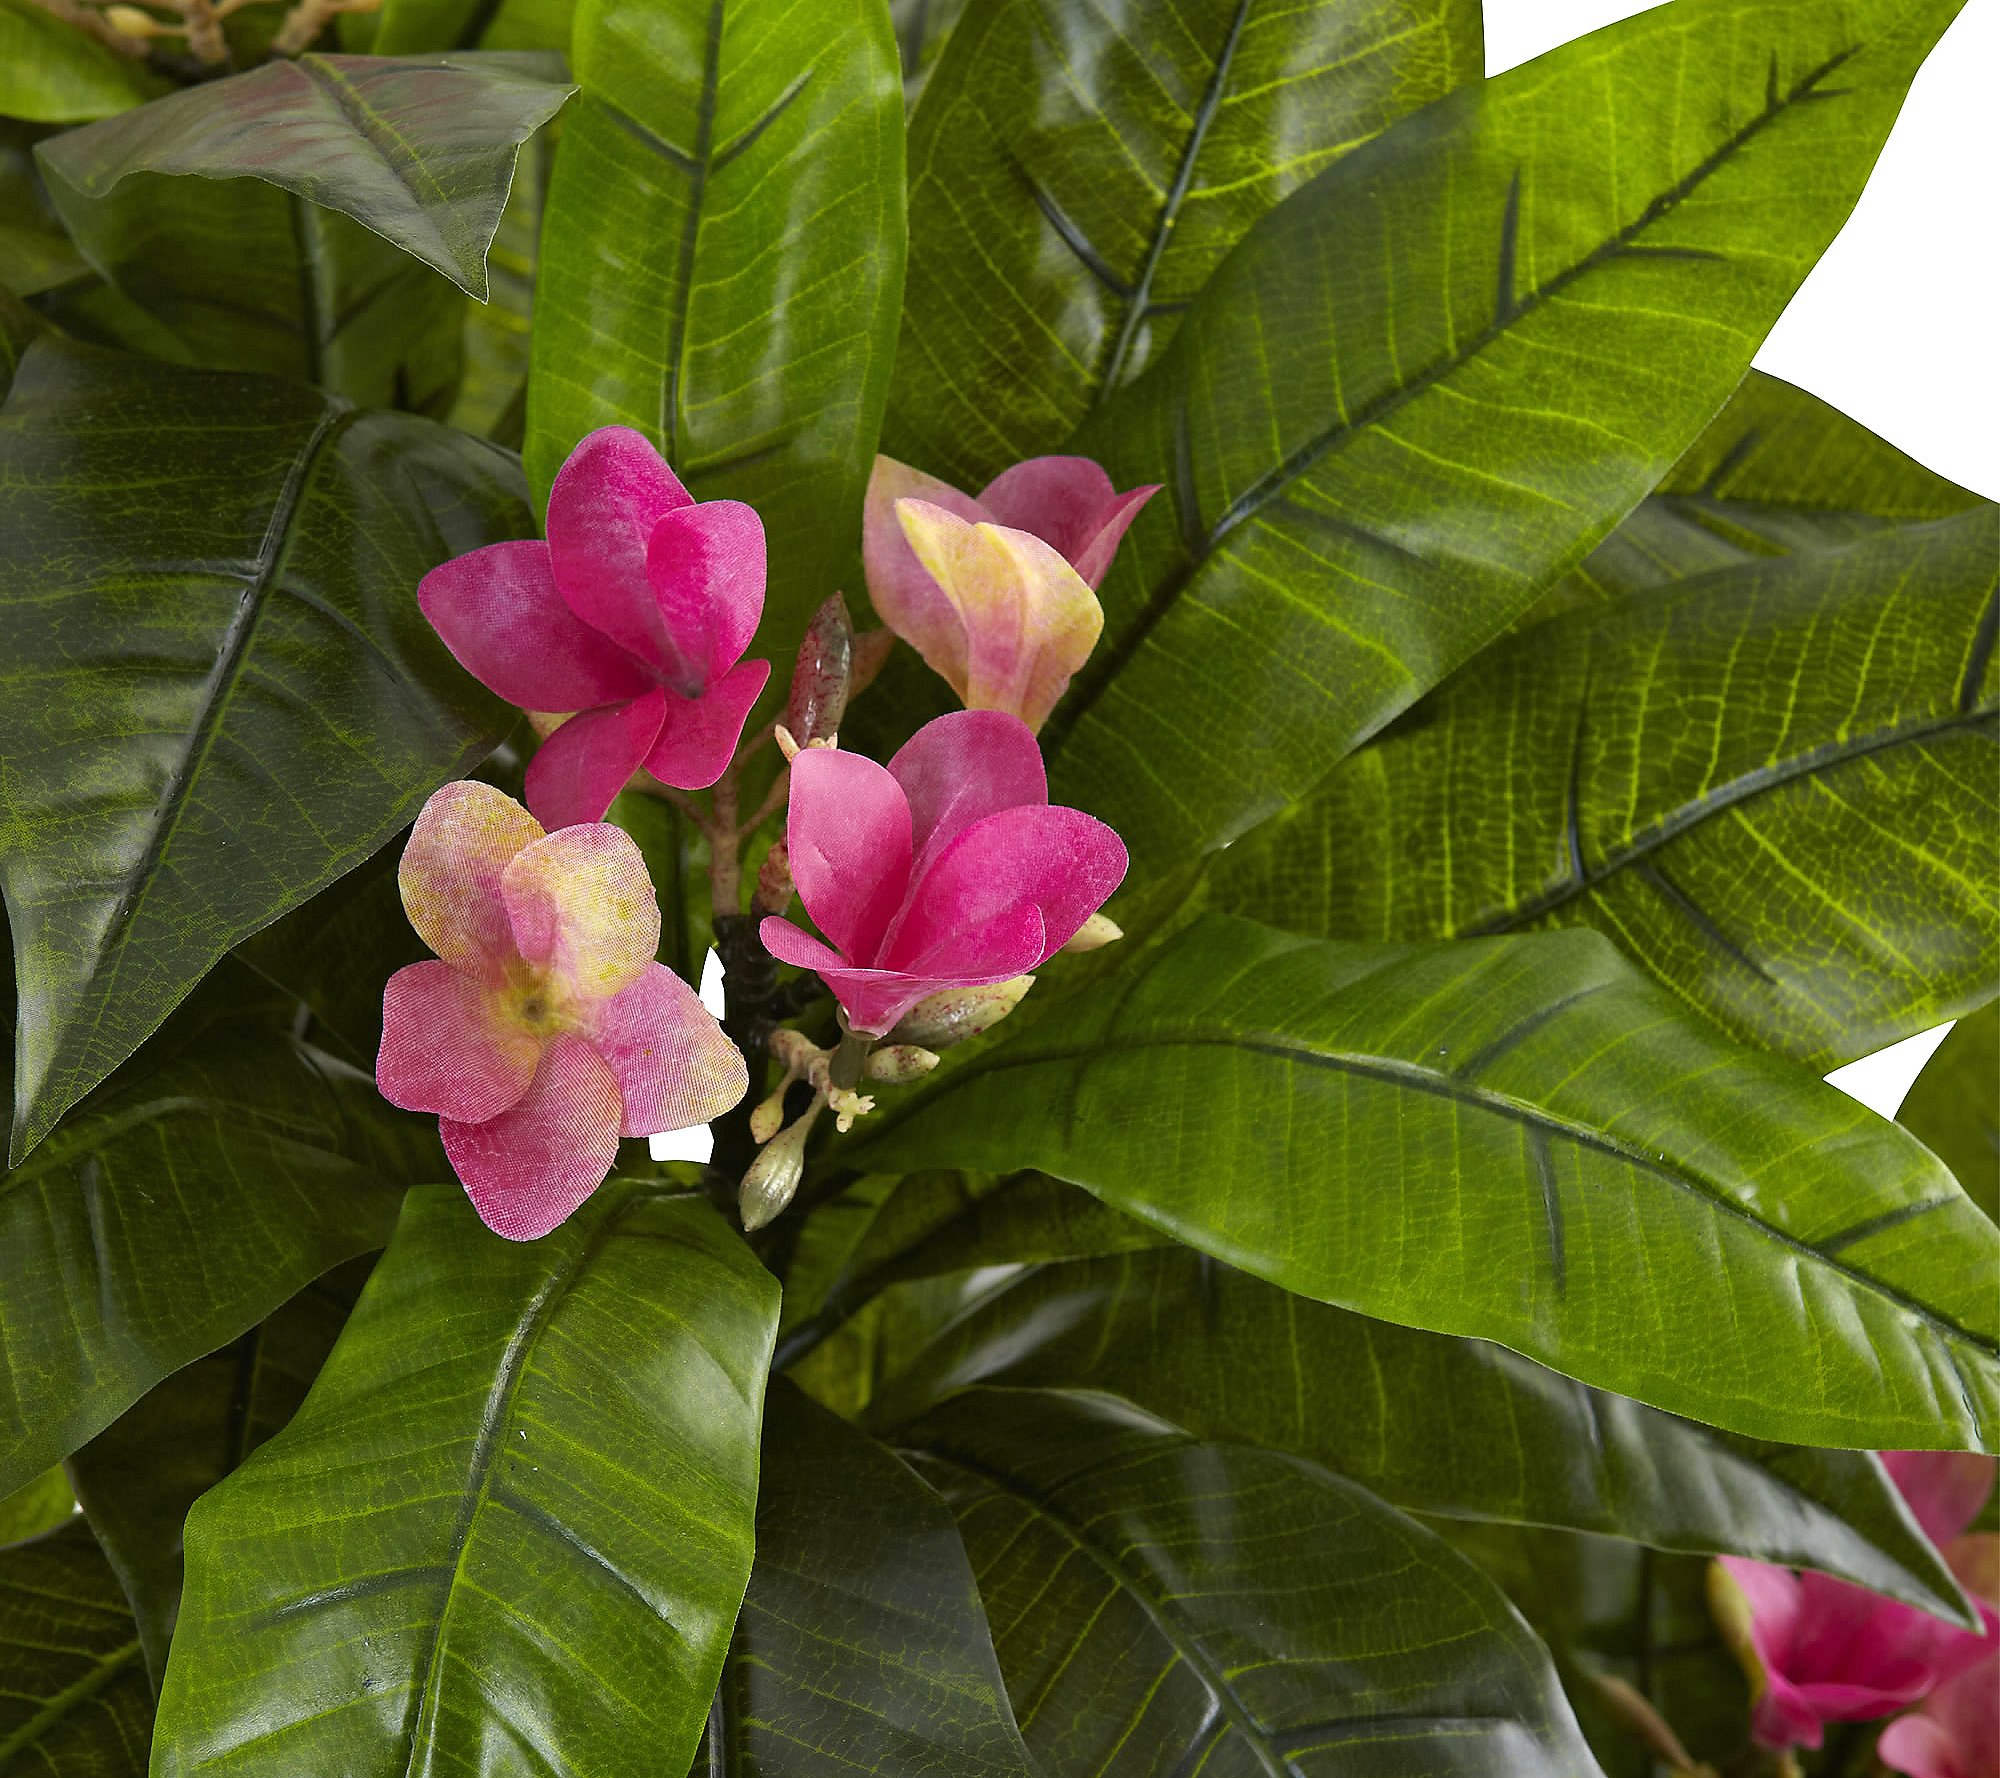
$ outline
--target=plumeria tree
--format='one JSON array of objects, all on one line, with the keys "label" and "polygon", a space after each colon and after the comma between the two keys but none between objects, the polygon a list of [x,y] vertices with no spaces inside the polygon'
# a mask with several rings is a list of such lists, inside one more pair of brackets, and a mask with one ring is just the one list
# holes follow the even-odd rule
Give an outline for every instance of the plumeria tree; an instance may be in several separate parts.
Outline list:
[{"label": "plumeria tree", "polygon": [[[2000,514],[1750,359],[1845,217],[1956,0],[1676,0],[1486,80],[1477,0],[0,0],[0,882],[11,941],[12,1100],[0,1201],[0,1778],[682,1778],[1419,1778],[1995,1778],[2000,1772],[2000,773]],[[1894,1124],[1823,1084],[1826,1070],[1956,1019]]]}]

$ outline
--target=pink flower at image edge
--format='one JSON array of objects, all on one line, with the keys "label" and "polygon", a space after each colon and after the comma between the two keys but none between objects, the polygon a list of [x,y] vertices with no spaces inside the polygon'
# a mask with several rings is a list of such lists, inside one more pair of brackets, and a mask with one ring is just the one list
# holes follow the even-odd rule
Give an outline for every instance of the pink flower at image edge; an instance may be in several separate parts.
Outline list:
[{"label": "pink flower at image edge", "polygon": [[403,902],[414,927],[439,960],[408,965],[387,982],[376,1083],[391,1104],[438,1115],[446,1154],[486,1226],[512,1240],[536,1239],[560,1224],[601,1184],[615,1160],[618,1140],[707,1123],[739,1102],[748,1088],[745,1061],[689,987],[654,959],[661,925],[657,902],[639,850],[623,831],[597,823],[549,833],[513,799],[479,782],[448,783],[429,799],[411,834],[398,873]]},{"label": "pink flower at image edge", "polygon": [[766,918],[760,936],[774,957],[821,975],[858,1031],[882,1035],[916,1002],[941,989],[998,983],[1035,969],[1065,944],[1118,886],[1127,868],[1127,851],[1111,828],[1081,811],[1049,805],[1040,750],[1023,722],[999,711],[964,711],[929,722],[884,767],[852,753],[816,748],[799,753],[793,764],[788,827],[790,867],[802,900],[826,943],[779,917]]},{"label": "pink flower at image edge", "polygon": [[527,711],[576,712],[543,742],[526,773],[525,800],[549,829],[599,820],[621,788],[640,768],[675,788],[701,789],[716,782],[735,752],[748,715],[770,674],[769,662],[743,659],[762,613],[765,585],[765,535],[755,510],[737,501],[695,502],[645,437],[627,427],[605,427],[583,438],[554,480],[547,511],[547,541],[505,542],[472,551],[431,570],[419,587],[420,606],[460,664],[491,691]]}]

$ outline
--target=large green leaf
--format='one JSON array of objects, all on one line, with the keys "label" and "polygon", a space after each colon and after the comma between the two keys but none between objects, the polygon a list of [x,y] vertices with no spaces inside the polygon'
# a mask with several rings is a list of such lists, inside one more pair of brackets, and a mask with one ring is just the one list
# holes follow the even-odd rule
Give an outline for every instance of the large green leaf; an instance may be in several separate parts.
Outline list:
[{"label": "large green leaf", "polygon": [[1738,383],[1755,347],[1854,202],[1922,55],[1959,8],[1955,0],[1673,0],[1430,106],[1334,164],[1260,220],[1216,273],[1155,368],[1103,406],[1076,441],[1120,483],[1167,483],[1134,527],[1104,588],[1104,639],[1043,732],[1060,800],[1080,801],[1119,827],[1143,872],[1224,843],[1310,788],[1336,759],[1499,633],[1663,477]]},{"label": "large green leaf", "polygon": [[502,733],[509,715],[454,664],[415,604],[415,583],[439,560],[529,528],[517,464],[498,450],[409,415],[359,412],[308,389],[271,380],[190,372],[38,340],[26,357],[0,420],[0,754],[0,880],[12,924],[20,1005],[12,1156],[19,1160],[71,1104],[129,1054],[229,946],[313,894],[387,842],[440,783],[469,769]]},{"label": "large green leaf", "polygon": [[1298,1293],[1405,1324],[1495,1339],[1576,1378],[1760,1439],[1887,1448],[2000,1444],[2000,1309],[1989,1286],[2000,1239],[1938,1162],[1903,1132],[1788,1062],[1738,1047],[1647,983],[1596,933],[1576,932],[1410,947],[1329,944],[1211,915],[1015,1038],[992,1045],[875,1118],[849,1154],[866,1166],[1034,1167],[1071,1179],[1183,1240]]},{"label": "large green leaf", "polygon": [[701,1778],[843,1778],[856,1773],[947,1778],[1032,1778],[1034,1769],[1014,1721],[973,1576],[949,1510],[897,1457],[782,1382],[769,1396],[756,1522],[756,1559],[695,1772]]},{"label": "large green leaf", "polygon": [[58,1527],[76,1511],[76,1500],[62,1469],[57,1465],[0,1500],[0,1546],[28,1541]]},{"label": "large green leaf", "polygon": [[168,1377],[66,1461],[69,1480],[133,1608],[149,1673],[158,1689],[183,1586],[183,1525],[193,1502],[240,1465],[251,1451],[278,1431],[295,1412],[336,1341],[371,1262],[364,1257],[316,1281],[239,1339]]},{"label": "large green leaf", "polygon": [[525,459],[538,499],[583,434],[612,422],[637,427],[661,449],[697,499],[736,498],[755,505],[766,527],[770,574],[762,649],[783,660],[853,554],[894,349],[904,258],[902,96],[887,0],[583,0],[575,25],[574,64],[583,92],[567,121],[547,204],[529,394]]},{"label": "large green leaf", "polygon": [[69,241],[53,211],[35,168],[31,143],[37,132],[0,129],[0,283],[17,297],[27,298],[88,275],[88,267]]},{"label": "large green leaf", "polygon": [[1898,1120],[1943,1160],[1971,1199],[1992,1219],[2000,1223],[2000,1003],[1996,1001],[1960,1020],[1934,1053],[1910,1089],[1898,1113]]},{"label": "large green leaf", "polygon": [[30,0],[0,0],[0,117],[51,123],[72,123],[106,117],[128,109],[166,89],[136,56],[121,55],[99,39]]},{"label": "large green leaf", "polygon": [[657,1186],[613,1180],[549,1238],[511,1246],[484,1230],[455,1186],[418,1190],[307,1403],[289,1426],[197,1505],[187,1524],[187,1584],[162,1701],[157,1778],[213,1773],[396,1778],[461,1768],[525,1778],[654,1778],[687,1766],[712,1698],[751,1564],[760,1410],[778,1303],[776,1285],[704,1202]]},{"label": "large green leaf", "polygon": [[1564,1527],[1695,1553],[1733,1552],[1834,1573],[1928,1610],[1964,1614],[1958,1587],[1873,1454],[1755,1443],[1562,1378],[1501,1346],[1391,1325],[1298,1297],[1176,1245],[1141,1254],[1029,1268],[984,1291],[917,1356],[870,1412],[881,1426],[964,1386],[1087,1387],[1116,1393],[1200,1435],[1296,1451],[1409,1511]]},{"label": "large green leaf", "polygon": [[999,1656],[1028,1746],[1053,1774],[1153,1778],[1177,1774],[1291,1774],[1298,1778],[1531,1778],[1596,1774],[1543,1650],[1493,1588],[1435,1537],[1361,1489],[1296,1458],[1247,1446],[1206,1443],[1109,1397],[984,1389],[959,1396],[899,1436],[901,1449],[953,1507],[984,1596]]},{"label": "large green leaf", "polygon": [[1309,7],[1272,0],[1121,0],[1087,7],[1060,0],[997,0],[973,8],[939,60],[911,129],[909,289],[884,448],[973,489],[1014,461],[1058,448],[1107,393],[1136,376],[1166,346],[1182,312],[1255,219],[1338,157],[1404,114],[1482,74],[1482,30],[1478,0],[1367,0]]},{"label": "large green leaf", "polygon": [[153,1708],[133,1621],[114,1574],[81,1518],[41,1539],[0,1553],[0,1773],[45,1774],[49,1778],[144,1778]]},{"label": "large green leaf", "polygon": [[2000,592],[2000,508],[1986,506],[1956,518],[1896,531],[1840,551],[1744,565],[1641,598],[1556,619],[1488,652],[1374,744],[1347,758],[1305,802],[1229,851],[1213,873],[1217,901],[1234,910],[1324,937],[1412,940],[1586,924],[1607,933],[1663,984],[1740,1036],[1825,1070],[1979,1005],[2000,977],[2000,774],[1994,770],[2000,672],[1993,645]]},{"label": "large green leaf", "polygon": [[58,205],[87,254],[122,182],[140,175],[141,203],[165,175],[215,181],[254,178],[346,215],[431,266],[481,301],[488,295],[486,255],[500,221],[522,142],[558,111],[574,88],[537,77],[539,71],[504,57],[358,57],[307,54],[173,93],[137,112],[64,133],[36,150]]},{"label": "large green leaf", "polygon": [[487,259],[492,283],[487,302],[466,304],[463,373],[458,397],[448,418],[451,424],[518,449],[524,435],[526,390],[531,350],[531,330],[541,222],[551,158],[546,137],[529,141]]}]

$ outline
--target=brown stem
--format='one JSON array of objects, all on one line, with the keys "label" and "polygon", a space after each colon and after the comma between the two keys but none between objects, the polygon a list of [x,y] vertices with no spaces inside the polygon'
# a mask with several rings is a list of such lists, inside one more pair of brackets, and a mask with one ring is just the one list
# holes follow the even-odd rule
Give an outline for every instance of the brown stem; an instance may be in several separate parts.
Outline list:
[{"label": "brown stem", "polygon": [[780,770],[755,813],[735,829],[735,838],[739,842],[753,833],[785,803],[788,793],[790,768],[788,764]]},{"label": "brown stem", "polygon": [[741,914],[741,895],[740,835],[737,823],[738,778],[733,762],[713,787],[711,824],[709,830],[712,913],[718,921]]},{"label": "brown stem", "polygon": [[379,9],[382,0],[298,0],[286,16],[271,45],[273,55],[294,56],[310,48],[334,17],[348,12],[371,12]]},{"label": "brown stem", "polygon": [[197,60],[208,66],[219,66],[229,59],[229,47],[212,0],[171,0],[185,27],[188,49]]}]

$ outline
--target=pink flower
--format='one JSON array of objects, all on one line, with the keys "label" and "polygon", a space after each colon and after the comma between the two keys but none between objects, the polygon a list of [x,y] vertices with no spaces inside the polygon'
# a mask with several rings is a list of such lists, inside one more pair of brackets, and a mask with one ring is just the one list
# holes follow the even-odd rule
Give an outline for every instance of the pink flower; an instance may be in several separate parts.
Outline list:
[{"label": "pink flower", "polygon": [[928,723],[884,767],[852,753],[818,747],[801,752],[793,762],[788,827],[790,866],[803,902],[829,943],[821,943],[782,917],[765,918],[760,935],[773,956],[821,975],[858,1031],[883,1034],[916,1002],[941,989],[1003,982],[1036,968],[1062,946],[1116,888],[1128,867],[1125,848],[1109,827],[1080,811],[1049,805],[1040,751],[1025,724],[1005,713],[967,710]]},{"label": "pink flower", "polygon": [[[1747,1638],[1753,1660],[1754,1734],[1767,1748],[1820,1747],[1825,1722],[1880,1719],[1924,1697],[2000,1649],[2000,1616],[1982,1604],[1983,1632],[1976,1634],[1843,1581],[1739,1558],[1721,1558],[1721,1566],[1735,1582],[1749,1611]],[[1927,1536],[1942,1546],[1958,1536],[1976,1514],[1993,1484],[1993,1459],[1962,1453],[1884,1453],[1883,1461]]]},{"label": "pink flower", "polygon": [[[1892,1770],[1913,1778],[1996,1778],[2000,1773],[2000,1646],[1995,1646],[1980,1662],[1940,1684],[1916,1713],[1903,1716],[1885,1730],[1878,1744],[1879,1759]],[[1990,1603],[2000,1604],[2000,1538],[1984,1533],[1959,1537],[1947,1551],[1954,1571],[1968,1592]]]},{"label": "pink flower", "polygon": [[695,502],[644,436],[629,428],[607,426],[583,439],[556,477],[547,507],[547,540],[489,545],[440,565],[420,583],[419,604],[460,663],[492,691],[525,710],[578,713],[548,736],[530,764],[525,787],[529,807],[550,829],[600,820],[618,791],[641,767],[666,784],[689,790],[713,785],[731,760],[752,706],[769,676],[769,662],[742,660],[761,616],[765,584],[764,535],[755,511],[737,501]]},{"label": "pink flower", "polygon": [[621,830],[597,823],[549,833],[513,799],[482,783],[457,780],[432,795],[413,829],[398,871],[402,898],[413,926],[440,959],[399,969],[386,986],[377,1086],[398,1107],[439,1114],[445,1151],[485,1224],[510,1240],[533,1239],[560,1225],[607,1176],[621,1136],[642,1136],[708,1122],[739,1102],[748,1088],[745,1062],[689,987],[654,959],[660,928],[658,904],[638,848]]},{"label": "pink flower", "polygon": [[913,645],[970,708],[1006,710],[1037,730],[1102,633],[1102,611],[1095,596],[1125,531],[1158,485],[1117,494],[1099,464],[1082,457],[1036,457],[1003,472],[974,499],[906,465],[878,456],[868,491],[864,517],[864,566],[871,599],[886,626]]}]

